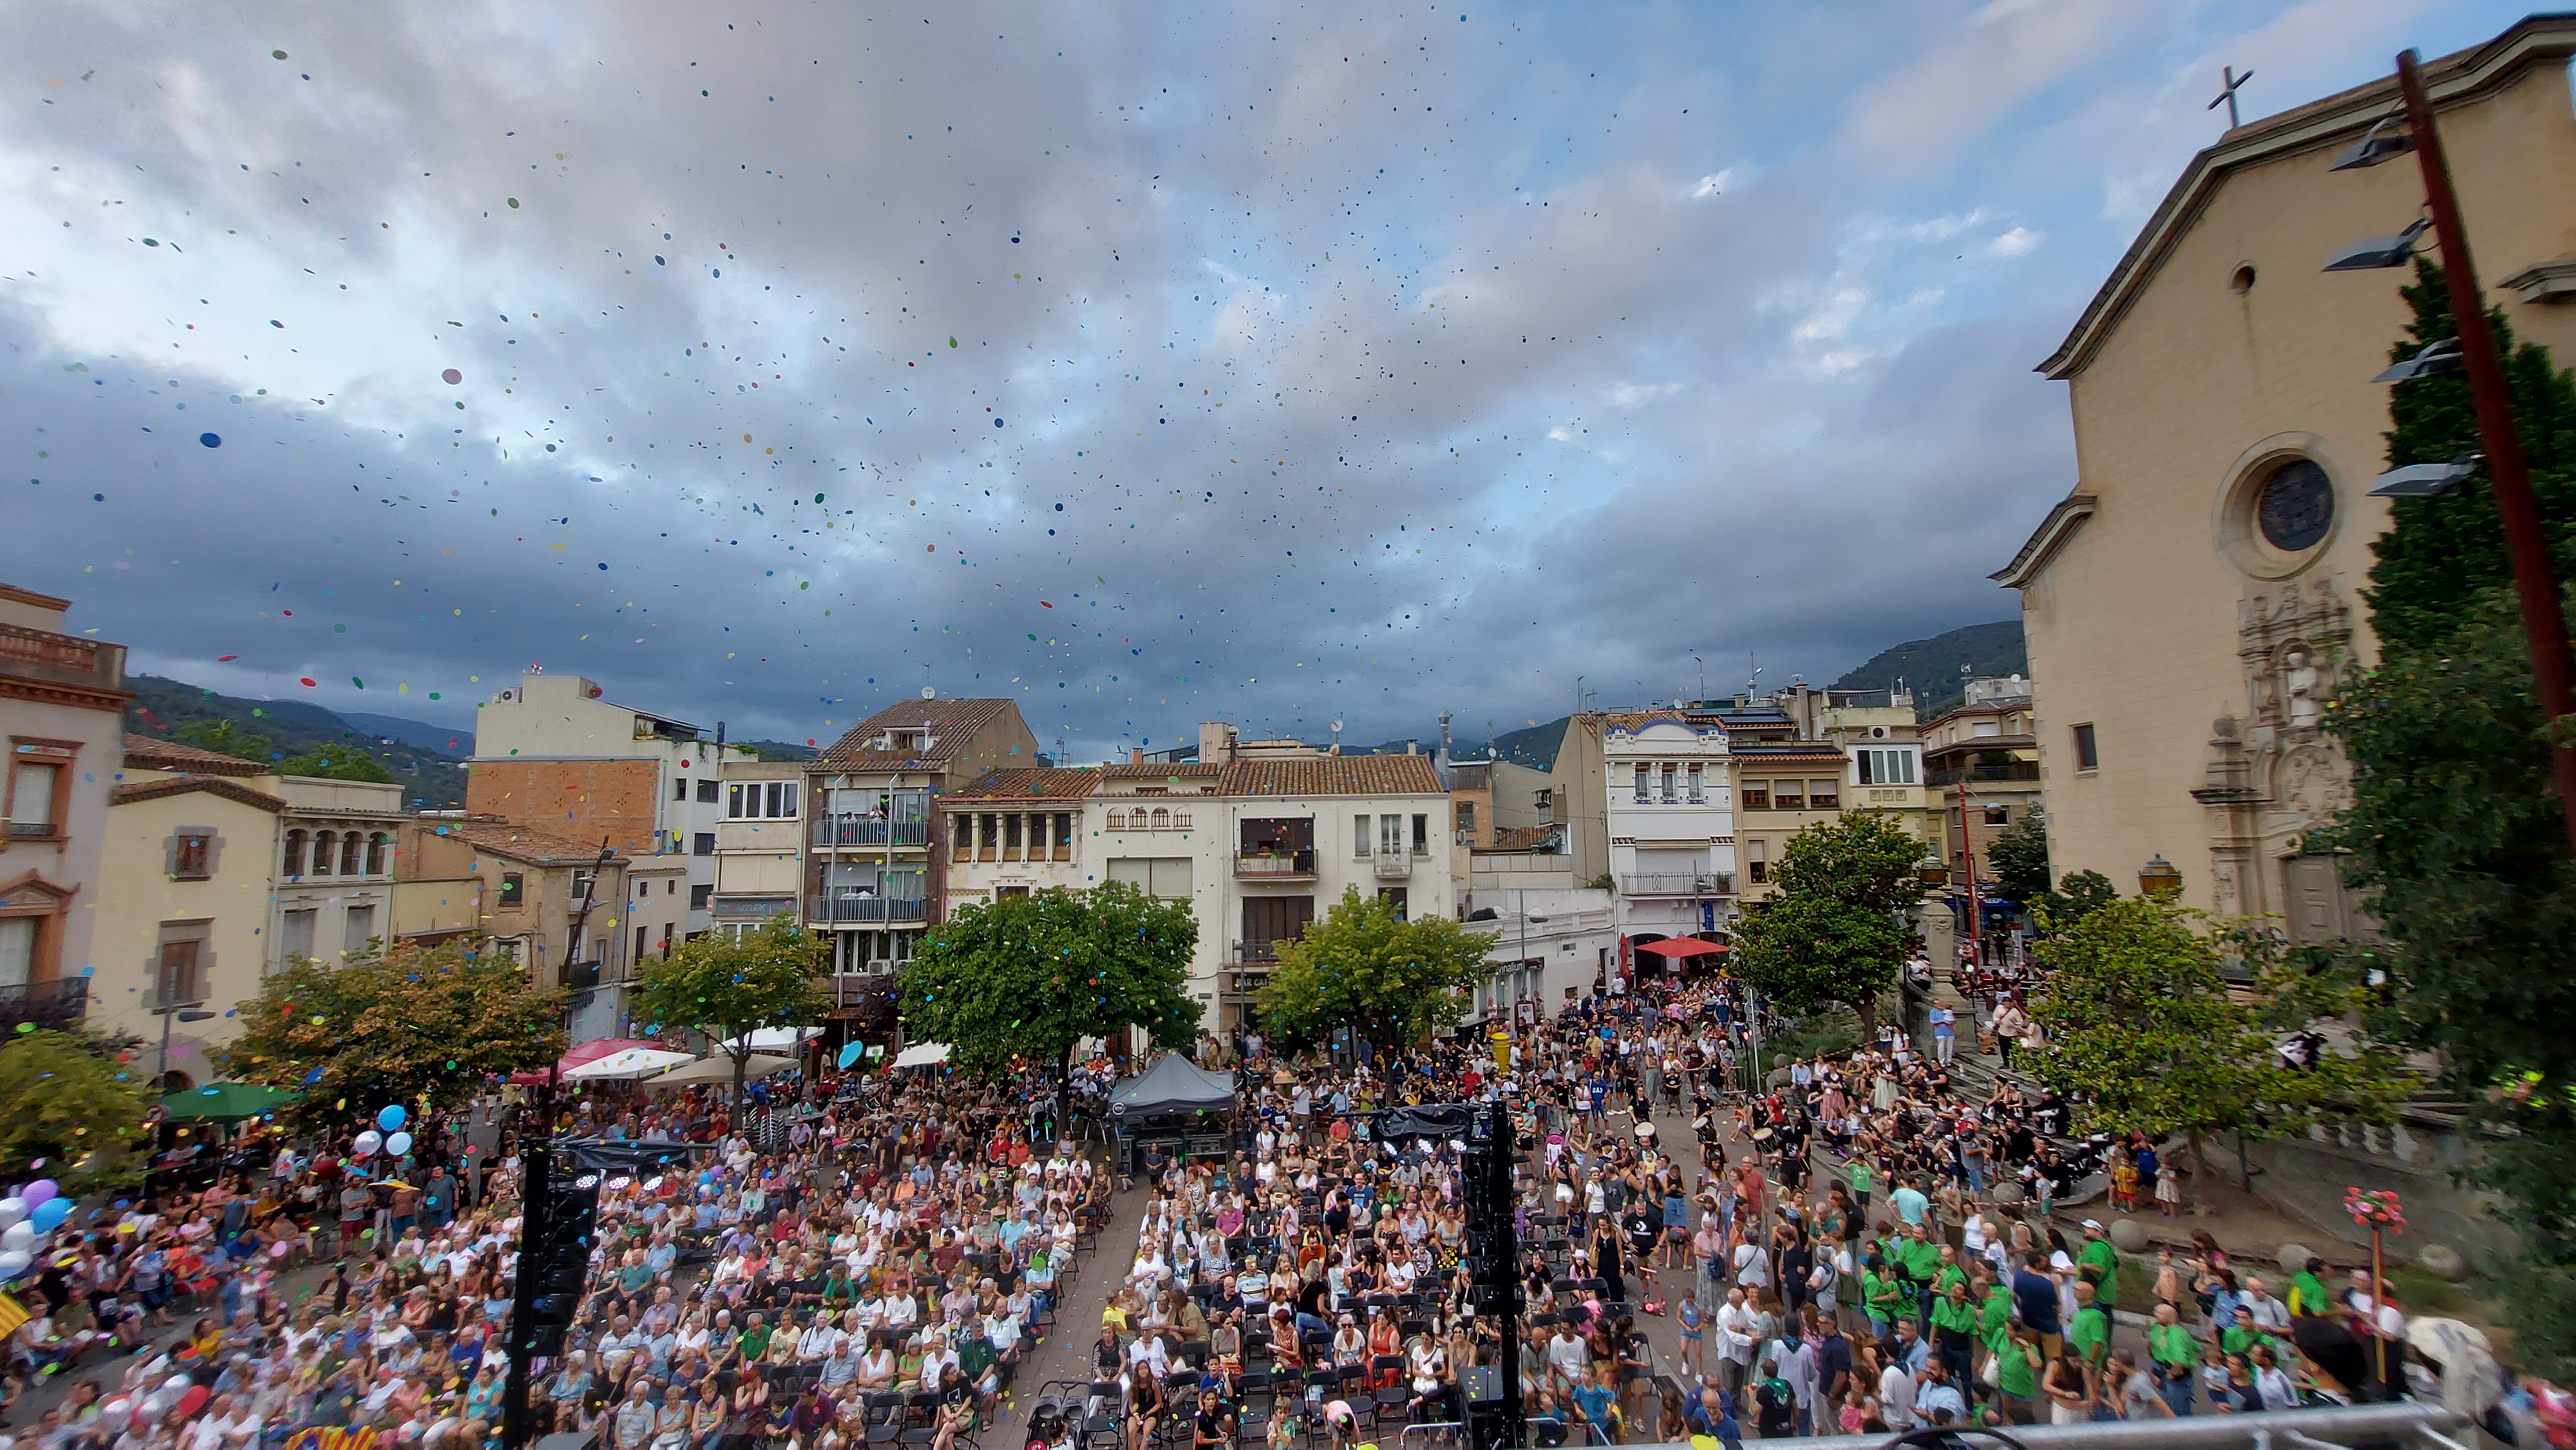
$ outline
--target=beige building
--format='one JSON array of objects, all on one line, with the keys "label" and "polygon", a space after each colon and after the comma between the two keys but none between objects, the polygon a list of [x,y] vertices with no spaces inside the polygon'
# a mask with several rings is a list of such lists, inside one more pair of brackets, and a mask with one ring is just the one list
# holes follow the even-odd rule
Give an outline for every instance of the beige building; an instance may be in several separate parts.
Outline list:
[{"label": "beige building", "polygon": [[[2397,232],[2420,214],[2424,188],[2415,160],[2332,173],[2337,156],[2398,106],[2393,76],[2232,130],[2193,160],[2042,371],[2069,384],[2079,479],[1995,579],[2020,591],[2036,692],[2038,757],[2049,806],[2054,875],[2089,867],[2132,890],[2142,865],[2159,854],[2182,868],[2186,902],[2224,914],[2280,914],[2300,938],[2333,938],[2358,924],[2333,858],[2308,851],[2304,834],[2346,804],[2347,766],[2320,723],[2353,669],[2376,657],[2361,593],[2388,509],[2367,494],[2383,464],[2388,392],[2370,381],[2410,316],[2397,291],[2407,272],[2321,273],[2324,259],[2355,240]],[[2487,44],[2430,62],[2426,74],[2486,293],[2522,338],[2550,346],[2563,367],[2576,349],[2576,138],[2567,62],[2576,52],[2576,15],[2528,18]]]},{"label": "beige building", "polygon": [[121,687],[125,648],[66,631],[68,601],[0,583],[0,728],[9,748],[0,800],[0,1024],[63,1025],[81,1020],[98,959],[91,940],[98,918],[100,863],[110,799],[122,752],[122,713],[132,696]]},{"label": "beige building", "polygon": [[716,828],[715,881],[712,910],[715,932],[730,939],[756,930],[780,914],[797,919],[804,857],[804,767],[800,762],[726,758],[718,781],[725,813]]},{"label": "beige building", "polygon": [[1941,824],[1942,856],[1956,883],[1962,883],[1967,853],[1973,849],[1979,881],[1992,879],[1987,862],[1994,839],[2041,807],[2041,788],[2031,684],[2017,675],[1968,681],[1963,704],[1923,726],[1926,777]]},{"label": "beige building", "polygon": [[625,929],[637,912],[630,904],[632,865],[661,866],[659,893],[682,876],[675,863],[611,856],[603,863],[599,846],[489,817],[444,811],[416,816],[403,828],[401,850],[405,868],[394,894],[394,936],[401,941],[428,942],[459,938],[484,943],[523,964],[536,988],[569,987],[579,992],[626,981],[634,964]]}]

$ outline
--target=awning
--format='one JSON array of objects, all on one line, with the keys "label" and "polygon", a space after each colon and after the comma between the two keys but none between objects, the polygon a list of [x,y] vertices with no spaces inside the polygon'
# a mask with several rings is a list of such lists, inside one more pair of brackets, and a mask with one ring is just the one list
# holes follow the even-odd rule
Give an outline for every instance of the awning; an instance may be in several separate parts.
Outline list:
[{"label": "awning", "polygon": [[[734,1061],[730,1056],[720,1053],[715,1056],[689,1063],[650,1079],[644,1084],[649,1087],[677,1087],[698,1084],[730,1084],[735,1080]],[[795,1060],[783,1057],[754,1054],[747,1059],[743,1076],[745,1081],[760,1080],[796,1066]]]},{"label": "awning", "polygon": [[172,1119],[217,1122],[234,1122],[256,1117],[297,1101],[300,1095],[292,1091],[238,1082],[216,1082],[197,1089],[165,1095],[160,1101],[166,1115]]},{"label": "awning", "polygon": [[941,1065],[949,1059],[951,1049],[947,1043],[922,1043],[907,1047],[898,1054],[892,1065],[896,1069]]},{"label": "awning", "polygon": [[691,1060],[689,1054],[658,1047],[637,1046],[623,1049],[563,1071],[561,1075],[565,1081],[600,1081],[642,1078]]},{"label": "awning", "polygon": [[1679,938],[1637,944],[1637,950],[1655,953],[1673,960],[1708,954],[1727,952],[1730,948],[1723,944],[1692,938]]}]

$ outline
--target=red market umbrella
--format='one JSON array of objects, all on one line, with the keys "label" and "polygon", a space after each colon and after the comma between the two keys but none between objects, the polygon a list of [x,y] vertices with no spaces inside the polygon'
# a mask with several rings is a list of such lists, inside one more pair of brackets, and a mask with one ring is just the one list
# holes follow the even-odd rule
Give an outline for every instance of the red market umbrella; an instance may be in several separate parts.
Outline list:
[{"label": "red market umbrella", "polygon": [[1708,954],[1723,953],[1730,949],[1725,945],[1693,938],[1682,938],[1642,943],[1638,944],[1637,950],[1654,953],[1675,960]]}]

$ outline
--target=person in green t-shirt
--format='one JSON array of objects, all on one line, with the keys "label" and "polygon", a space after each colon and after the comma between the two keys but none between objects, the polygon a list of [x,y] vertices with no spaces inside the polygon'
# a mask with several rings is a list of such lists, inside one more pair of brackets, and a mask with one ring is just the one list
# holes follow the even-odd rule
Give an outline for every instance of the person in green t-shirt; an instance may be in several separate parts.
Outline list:
[{"label": "person in green t-shirt", "polygon": [[2027,1425],[2037,1422],[2034,1407],[2041,1356],[2036,1334],[2022,1325],[2007,1325],[2001,1340],[1994,1345],[1998,1363],[1996,1389],[1998,1393],[2000,1417],[2006,1423]]},{"label": "person in green t-shirt", "polygon": [[2116,1307],[2117,1297],[2118,1255],[2115,1247],[2108,1239],[2103,1225],[2098,1220],[2086,1219],[2082,1227],[2087,1240],[2077,1258],[2078,1275],[2095,1284],[2097,1301],[2107,1309]]},{"label": "person in green t-shirt", "polygon": [[765,1324],[762,1313],[755,1311],[748,1315],[745,1327],[738,1341],[739,1350],[745,1362],[756,1362],[766,1357],[772,1337],[772,1330]]},{"label": "person in green t-shirt", "polygon": [[2293,1316],[2330,1316],[2339,1308],[2328,1294],[2319,1272],[2325,1266],[2322,1258],[2310,1257],[2299,1274],[2294,1278],[2289,1295],[2289,1309]]},{"label": "person in green t-shirt", "polygon": [[1894,1322],[1905,1309],[1905,1295],[1893,1272],[1877,1253],[1872,1253],[1866,1262],[1862,1275],[1864,1312],[1870,1323],[1874,1337],[1884,1344],[1892,1339]]},{"label": "person in green t-shirt", "polygon": [[2147,1339],[2159,1394],[2178,1417],[2192,1414],[2201,1349],[2198,1340],[2180,1322],[2174,1305],[2160,1303]]},{"label": "person in green t-shirt", "polygon": [[2066,1327],[2067,1346],[2082,1365],[2095,1405],[2109,1404],[2116,1388],[2104,1385],[2104,1373],[2111,1347],[2111,1320],[2098,1299],[2091,1283],[2079,1281],[2075,1289],[2078,1309]]},{"label": "person in green t-shirt", "polygon": [[1866,1156],[1855,1156],[1850,1162],[1848,1175],[1850,1189],[1858,1211],[1865,1216],[1873,1188],[1873,1177],[1871,1167]]}]

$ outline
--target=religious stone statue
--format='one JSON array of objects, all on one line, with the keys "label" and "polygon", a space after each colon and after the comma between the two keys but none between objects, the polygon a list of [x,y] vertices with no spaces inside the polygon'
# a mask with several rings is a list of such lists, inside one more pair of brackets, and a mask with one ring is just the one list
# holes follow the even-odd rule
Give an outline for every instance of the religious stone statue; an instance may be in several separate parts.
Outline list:
[{"label": "religious stone statue", "polygon": [[2312,656],[2304,646],[2294,646],[2283,658],[2283,679],[2287,702],[2288,723],[2295,729],[2315,728],[2324,714],[2320,675]]}]

